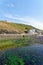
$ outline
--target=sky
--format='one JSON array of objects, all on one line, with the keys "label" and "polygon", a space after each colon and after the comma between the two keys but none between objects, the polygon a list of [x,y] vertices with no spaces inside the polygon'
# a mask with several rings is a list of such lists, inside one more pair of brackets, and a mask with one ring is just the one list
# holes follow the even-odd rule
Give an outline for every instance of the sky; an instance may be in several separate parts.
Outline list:
[{"label": "sky", "polygon": [[10,21],[16,23],[20,23],[33,26],[39,29],[42,29],[43,31],[43,0],[0,0],[0,20],[6,20],[10,22]]}]

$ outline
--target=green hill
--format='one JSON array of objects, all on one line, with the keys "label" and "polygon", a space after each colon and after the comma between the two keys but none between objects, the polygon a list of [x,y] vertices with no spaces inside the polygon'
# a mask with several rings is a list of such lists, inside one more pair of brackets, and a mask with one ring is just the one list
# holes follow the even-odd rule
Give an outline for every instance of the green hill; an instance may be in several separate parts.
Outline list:
[{"label": "green hill", "polygon": [[35,29],[35,28],[29,25],[19,24],[10,22],[4,21],[0,21],[0,33],[5,32],[13,33],[11,32],[16,33],[23,33],[26,29],[26,27],[29,31],[31,29]]}]

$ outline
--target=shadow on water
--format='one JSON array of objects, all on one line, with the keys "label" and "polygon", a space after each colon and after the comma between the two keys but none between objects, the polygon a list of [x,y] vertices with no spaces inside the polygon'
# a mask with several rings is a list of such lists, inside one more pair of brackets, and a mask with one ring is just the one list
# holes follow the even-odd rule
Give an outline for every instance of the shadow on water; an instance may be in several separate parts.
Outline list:
[{"label": "shadow on water", "polygon": [[5,51],[4,52],[0,57],[0,65],[43,65],[43,44],[34,44],[34,45],[22,47],[14,48],[9,49]]}]

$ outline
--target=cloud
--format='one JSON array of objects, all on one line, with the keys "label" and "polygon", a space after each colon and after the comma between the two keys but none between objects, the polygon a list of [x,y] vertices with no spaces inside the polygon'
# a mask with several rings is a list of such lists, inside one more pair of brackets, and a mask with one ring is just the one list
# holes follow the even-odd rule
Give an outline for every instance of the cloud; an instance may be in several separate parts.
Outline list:
[{"label": "cloud", "polygon": [[9,7],[14,7],[16,6],[12,3],[6,5]]},{"label": "cloud", "polygon": [[[21,17],[16,15],[14,16],[12,14],[9,14],[9,13],[4,15],[6,17],[11,19],[15,19],[21,22],[20,23],[27,24],[27,25],[31,25],[35,27],[43,30],[43,22],[34,19],[35,19],[28,16]],[[19,23],[19,22],[18,22]]]},{"label": "cloud", "polygon": [[14,16],[8,13],[9,14],[4,14],[5,17],[9,18],[14,19]]}]

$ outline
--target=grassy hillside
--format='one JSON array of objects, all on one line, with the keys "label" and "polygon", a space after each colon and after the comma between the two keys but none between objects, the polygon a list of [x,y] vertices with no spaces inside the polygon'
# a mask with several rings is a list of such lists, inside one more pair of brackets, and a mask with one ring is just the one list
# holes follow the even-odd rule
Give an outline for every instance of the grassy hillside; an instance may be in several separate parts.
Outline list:
[{"label": "grassy hillside", "polygon": [[9,31],[14,32],[15,31],[19,33],[21,33],[25,31],[25,27],[26,28],[29,30],[35,28],[33,27],[29,25],[30,26],[27,25],[14,23],[4,21],[0,21],[0,32],[1,30],[5,31]]}]

